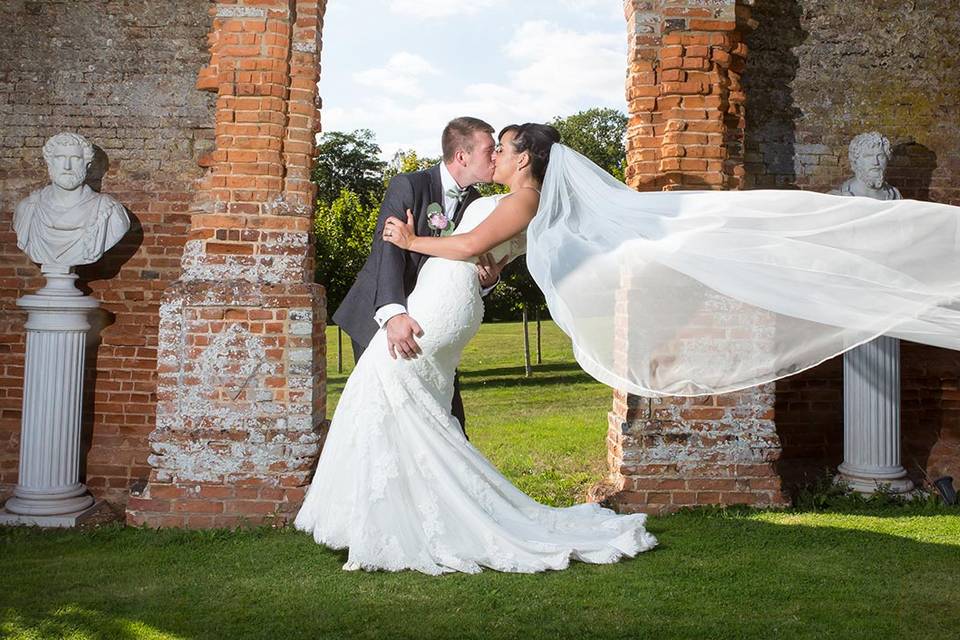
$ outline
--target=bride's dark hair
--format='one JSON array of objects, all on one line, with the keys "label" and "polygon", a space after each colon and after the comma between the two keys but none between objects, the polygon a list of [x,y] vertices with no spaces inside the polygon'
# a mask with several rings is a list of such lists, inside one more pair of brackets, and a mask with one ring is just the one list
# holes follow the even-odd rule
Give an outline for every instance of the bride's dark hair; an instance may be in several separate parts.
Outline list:
[{"label": "bride's dark hair", "polygon": [[550,150],[553,144],[560,142],[560,134],[557,129],[550,125],[531,123],[527,123],[520,125],[513,124],[505,127],[499,132],[498,140],[502,139],[505,134],[512,131],[515,135],[512,145],[517,153],[529,152],[531,171],[532,175],[539,183],[543,182],[547,166],[549,162]]}]

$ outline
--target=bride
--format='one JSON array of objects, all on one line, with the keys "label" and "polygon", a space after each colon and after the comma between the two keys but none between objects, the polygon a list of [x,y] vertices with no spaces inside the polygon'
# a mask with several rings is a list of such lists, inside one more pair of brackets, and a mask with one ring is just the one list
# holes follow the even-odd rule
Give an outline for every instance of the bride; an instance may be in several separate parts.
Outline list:
[{"label": "bride", "polygon": [[953,305],[960,293],[960,208],[915,201],[879,201],[794,191],[636,193],[561,143],[555,130],[543,124],[506,127],[500,134],[494,181],[509,186],[511,194],[480,199],[469,206],[454,235],[418,238],[411,223],[389,218],[382,238],[406,250],[439,257],[426,262],[407,304],[423,329],[421,358],[391,360],[382,330],[374,338],[345,386],[313,482],[294,525],[333,549],[350,548],[345,569],[413,569],[432,574],[454,571],[478,572],[483,566],[503,571],[529,572],[566,568],[570,559],[607,564],[655,547],[657,540],[644,529],[644,514],[619,515],[590,503],[560,510],[538,504],[509,483],[465,438],[450,410],[454,372],[465,345],[478,330],[482,312],[473,257],[492,252],[496,260],[526,252],[529,270],[543,291],[555,322],[571,337],[577,362],[596,379],[634,394],[649,396],[723,394],[793,374],[883,334],[960,350],[960,310]]},{"label": "bride", "polygon": [[[411,360],[390,358],[383,329],[377,333],[350,376],[340,397],[312,484],[294,526],[312,534],[317,542],[335,549],[350,548],[345,569],[417,570],[431,575],[455,571],[475,573],[486,567],[501,571],[532,572],[566,568],[571,558],[592,563],[610,563],[655,547],[656,539],[644,529],[645,514],[620,515],[590,503],[562,509],[540,505],[511,484],[465,437],[458,421],[450,413],[454,374],[465,346],[478,330],[483,313],[473,256],[492,252],[496,261],[523,253],[522,230],[536,211],[550,146],[560,138],[552,128],[537,125],[523,138],[528,146],[521,153],[514,146],[521,128],[510,128],[501,134],[494,181],[510,186],[510,194],[478,199],[468,207],[450,241],[469,238],[470,248],[448,259],[429,259],[422,269],[406,306],[422,327],[421,356]],[[511,221],[507,231],[483,221],[506,219]],[[473,251],[478,235],[484,251]],[[496,242],[486,230],[495,227]]]}]

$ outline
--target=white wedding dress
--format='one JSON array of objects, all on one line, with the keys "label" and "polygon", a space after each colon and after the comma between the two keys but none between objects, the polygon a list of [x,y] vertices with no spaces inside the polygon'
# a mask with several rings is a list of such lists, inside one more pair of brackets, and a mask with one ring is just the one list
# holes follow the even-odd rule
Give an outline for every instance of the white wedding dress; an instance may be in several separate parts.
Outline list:
[{"label": "white wedding dress", "polygon": [[[312,534],[316,542],[334,549],[350,549],[345,569],[400,571],[408,568],[432,575],[455,571],[475,573],[486,567],[501,571],[530,573],[567,567],[571,558],[590,563],[611,563],[653,548],[658,542],[645,528],[645,514],[620,515],[592,503],[559,509],[539,504],[515,487],[465,438],[457,420],[450,414],[454,376],[464,348],[480,327],[483,311],[475,262],[430,258],[423,267],[406,307],[422,327],[421,356],[414,360],[390,359],[383,330],[376,334],[347,381],[334,416],[312,483],[294,526]],[[455,234],[474,228],[495,208],[502,195],[475,200],[467,209]],[[513,258],[524,251],[524,239],[518,237],[492,250],[497,261],[509,253]]]}]

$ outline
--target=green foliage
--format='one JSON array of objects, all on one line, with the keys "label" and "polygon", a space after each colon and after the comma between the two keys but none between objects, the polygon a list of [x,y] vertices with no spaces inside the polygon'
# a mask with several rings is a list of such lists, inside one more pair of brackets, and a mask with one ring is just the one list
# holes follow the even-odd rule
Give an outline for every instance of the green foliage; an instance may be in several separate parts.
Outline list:
[{"label": "green foliage", "polygon": [[385,191],[384,174],[388,164],[379,158],[381,151],[370,130],[360,129],[352,132],[328,132],[322,136],[317,147],[317,156],[312,178],[317,187],[317,203],[314,217],[316,280],[326,287],[328,309],[331,313],[337,309],[357,276],[369,253],[380,205]]},{"label": "green foliage", "polygon": [[398,150],[394,155],[390,162],[386,164],[383,176],[384,184],[388,184],[391,178],[401,173],[408,173],[423,170],[439,164],[441,158],[422,157],[417,156],[416,150]]},{"label": "green foliage", "polygon": [[560,131],[562,142],[586,156],[619,180],[624,180],[625,164],[625,143],[627,120],[626,115],[614,109],[606,108],[592,108],[563,118],[557,117],[550,123]]},{"label": "green foliage", "polygon": [[493,183],[487,184],[477,184],[475,187],[481,196],[485,197],[495,195],[508,193],[509,189],[505,185],[501,185]]},{"label": "green foliage", "polygon": [[529,273],[525,259],[519,258],[511,262],[502,272],[500,282],[494,290],[484,299],[485,311],[485,320],[492,321],[512,321],[521,317],[523,306],[526,305],[530,319],[534,318],[536,313],[540,313],[541,318],[547,318],[547,308],[543,294]]},{"label": "green foliage", "polygon": [[837,480],[835,474],[829,469],[825,469],[823,473],[811,482],[797,490],[793,498],[795,508],[812,511],[870,512],[880,509],[908,508],[912,511],[927,511],[940,512],[945,509],[938,494],[923,488],[917,488],[912,496],[894,492],[886,485],[881,484],[873,494],[865,495],[852,490],[849,485],[841,480]]},{"label": "green foliage", "polygon": [[378,210],[375,206],[365,205],[361,196],[344,188],[330,205],[318,201],[314,222],[317,282],[323,284],[327,291],[327,304],[331,313],[337,309],[351,286],[369,254],[372,238],[378,216]]},{"label": "green foliage", "polygon": [[349,133],[336,131],[324,133],[319,140],[315,165],[312,174],[312,180],[317,186],[317,201],[328,206],[345,190],[356,194],[365,208],[380,206],[384,191],[383,175],[387,164],[379,158],[381,150],[375,141],[373,132],[366,129],[360,129]]}]

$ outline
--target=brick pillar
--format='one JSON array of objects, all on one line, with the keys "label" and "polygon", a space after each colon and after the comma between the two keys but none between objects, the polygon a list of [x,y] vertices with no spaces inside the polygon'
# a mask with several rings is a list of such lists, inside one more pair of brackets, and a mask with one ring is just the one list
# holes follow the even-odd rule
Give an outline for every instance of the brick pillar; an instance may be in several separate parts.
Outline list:
[{"label": "brick pillar", "polygon": [[638,190],[703,189],[735,189],[740,187],[743,174],[744,96],[740,75],[745,65],[746,51],[741,33],[750,21],[748,8],[743,0],[717,0],[708,7],[696,0],[662,0],[658,2],[628,0],[625,4],[629,41],[629,65],[626,92],[630,118],[627,137],[627,183]]},{"label": "brick pillar", "polygon": [[[627,95],[629,114],[626,175],[629,185],[639,190],[712,189],[739,189],[743,174],[744,95],[739,81],[747,53],[741,34],[750,21],[748,9],[741,0],[719,0],[706,7],[703,2],[626,0],[625,7],[630,43]],[[772,383],[721,396],[648,399],[615,390],[608,431],[608,479],[594,490],[594,497],[607,499],[623,511],[663,512],[691,505],[744,503],[765,506],[786,504],[773,463],[781,453],[773,419],[774,396]],[[688,323],[665,340],[665,349],[680,353],[687,349],[710,349],[711,339],[740,340],[745,349],[762,348],[772,337],[768,317],[758,309],[732,306],[720,297],[693,311]],[[658,296],[683,295],[675,291],[645,291],[643,301],[629,286],[629,274],[625,274],[617,328],[618,351],[628,358],[632,323],[642,322],[644,309]]]},{"label": "brick pillar", "polygon": [[325,304],[323,288],[313,283],[313,249],[309,234],[315,193],[309,179],[315,132],[319,130],[316,83],[319,75],[319,46],[325,0],[240,0],[212,5],[211,61],[199,74],[198,89],[216,92],[215,150],[201,161],[209,170],[199,189],[192,213],[190,234],[183,253],[181,277],[166,290],[160,311],[156,429],[150,436],[152,450],[149,483],[129,500],[127,522],[136,525],[204,527],[289,518],[300,505],[320,447],[325,408]]}]

